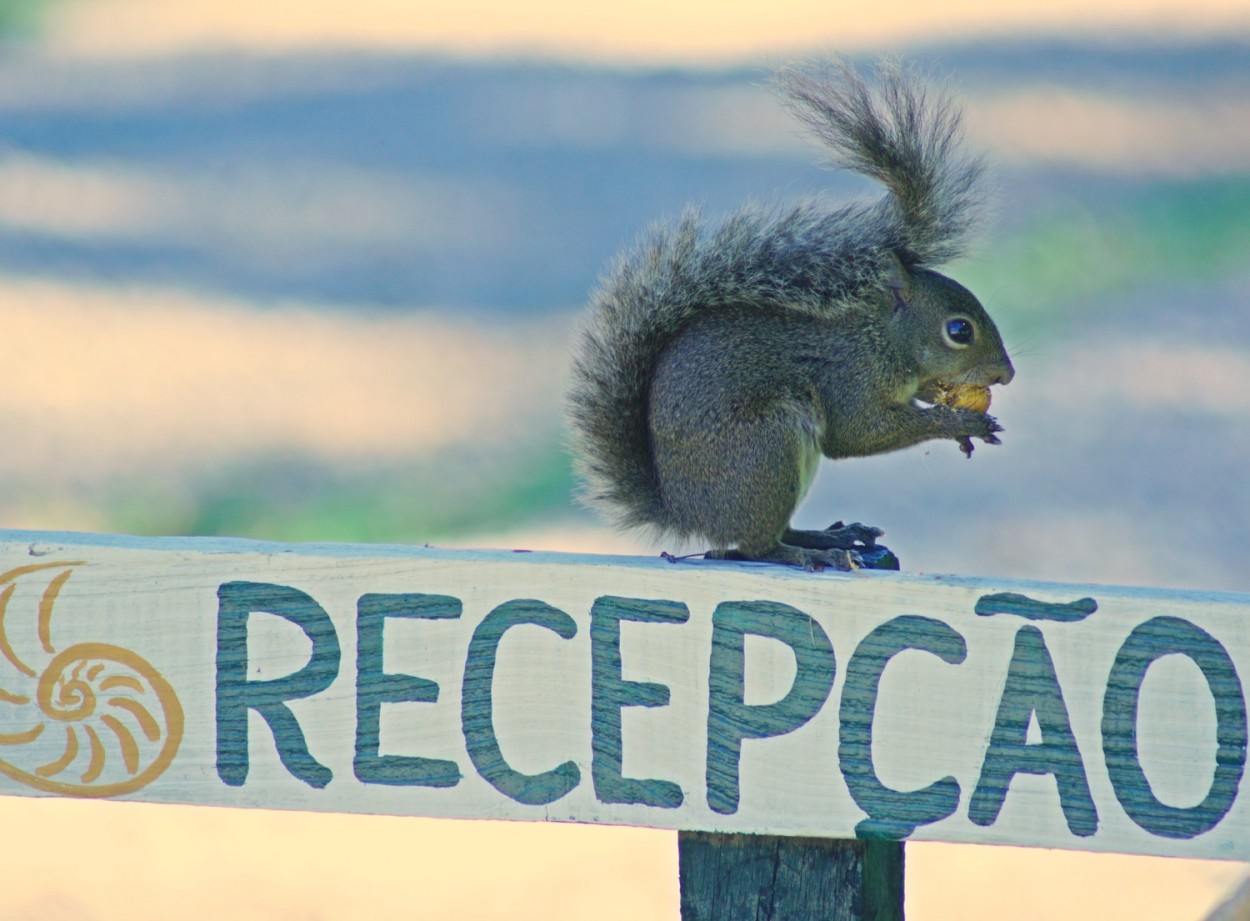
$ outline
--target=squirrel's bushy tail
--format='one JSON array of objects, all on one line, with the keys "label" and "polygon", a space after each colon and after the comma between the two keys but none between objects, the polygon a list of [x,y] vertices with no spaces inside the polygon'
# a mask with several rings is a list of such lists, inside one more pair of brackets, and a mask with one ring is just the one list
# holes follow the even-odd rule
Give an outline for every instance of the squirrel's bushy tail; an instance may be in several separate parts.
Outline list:
[{"label": "squirrel's bushy tail", "polygon": [[894,61],[880,61],[877,68],[879,88],[876,92],[850,65],[834,60],[811,66],[785,67],[773,79],[794,115],[829,149],[831,165],[878,179],[891,193],[882,204],[894,210],[893,229],[900,235],[894,246],[905,265],[940,265],[962,255],[984,202],[984,159],[961,154],[957,147],[963,130],[963,116],[945,95],[935,92]]},{"label": "squirrel's bushy tail", "polygon": [[579,476],[584,485],[581,498],[601,511],[610,510],[620,528],[651,528],[657,535],[666,531],[664,512],[652,459],[648,415],[649,381],[657,359],[684,314],[693,310],[691,296],[699,297],[689,283],[700,233],[697,219],[689,212],[675,228],[658,229],[634,252],[620,258],[592,296],[592,312],[573,366],[573,380],[568,402]]},{"label": "squirrel's bushy tail", "polygon": [[894,243],[895,251],[907,265],[938,265],[963,254],[984,203],[984,159],[963,154],[957,149],[962,133],[962,114],[943,93],[934,91],[902,65],[888,60],[877,64],[877,92],[848,64],[836,60],[781,69],[773,80],[795,116],[812,131],[829,151],[831,165],[857,172],[880,181],[891,193],[881,204],[895,213],[881,216],[899,237]]},{"label": "squirrel's bushy tail", "polygon": [[610,511],[620,525],[686,536],[665,509],[655,471],[650,441],[649,391],[656,362],[668,343],[696,318],[728,305],[776,312],[794,310],[830,317],[862,303],[869,289],[877,293],[896,260],[908,267],[940,264],[962,253],[976,216],[981,162],[957,152],[961,117],[946,98],[930,91],[895,64],[879,65],[879,89],[875,92],[852,68],[834,61],[815,68],[789,68],[778,73],[776,84],[800,119],[812,129],[830,150],[833,164],[882,181],[889,193],[879,201],[834,208],[812,200],[776,214],[747,207],[711,229],[692,211],[673,226],[656,228],[609,270],[592,297],[590,317],[574,366],[568,402],[574,448],[587,502]]}]

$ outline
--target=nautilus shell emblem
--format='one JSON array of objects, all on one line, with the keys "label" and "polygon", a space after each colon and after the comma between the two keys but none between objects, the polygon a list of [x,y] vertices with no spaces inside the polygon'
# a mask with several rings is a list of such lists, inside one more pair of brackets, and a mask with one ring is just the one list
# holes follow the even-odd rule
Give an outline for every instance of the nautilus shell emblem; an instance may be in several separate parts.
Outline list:
[{"label": "nautilus shell emblem", "polygon": [[[110,797],[139,790],[164,772],[174,758],[182,738],[184,723],[183,711],[174,690],[149,662],[130,650],[106,643],[84,642],[58,650],[53,642],[52,622],[59,595],[81,561],[55,561],[25,565],[0,574],[0,774],[39,791],[78,797]],[[38,649],[33,655],[10,642],[17,613],[10,610],[15,594],[30,604],[11,607],[32,610]]]}]

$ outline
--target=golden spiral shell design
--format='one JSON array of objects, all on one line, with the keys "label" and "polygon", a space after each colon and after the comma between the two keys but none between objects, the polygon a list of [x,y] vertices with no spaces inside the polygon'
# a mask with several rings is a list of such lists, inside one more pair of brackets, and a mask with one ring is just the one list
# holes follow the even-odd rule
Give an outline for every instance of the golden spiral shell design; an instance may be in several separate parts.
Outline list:
[{"label": "golden spiral shell design", "polygon": [[[51,641],[51,621],[59,593],[81,561],[55,561],[18,567],[0,575],[0,657],[17,671],[17,687],[7,680],[0,688],[0,774],[41,792],[79,797],[109,797],[132,792],[147,785],[166,770],[176,754],[184,732],[184,714],[173,687],[149,662],[130,650],[106,643],[82,642],[58,652]],[[44,656],[50,657],[40,672],[30,666],[11,645],[4,620],[19,580],[35,573],[52,576],[37,606],[36,633]]]}]

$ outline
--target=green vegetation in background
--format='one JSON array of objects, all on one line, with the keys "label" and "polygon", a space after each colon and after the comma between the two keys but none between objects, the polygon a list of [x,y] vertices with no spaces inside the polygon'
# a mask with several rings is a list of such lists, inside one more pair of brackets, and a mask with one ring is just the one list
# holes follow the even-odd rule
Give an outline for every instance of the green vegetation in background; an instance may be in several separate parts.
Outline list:
[{"label": "green vegetation in background", "polygon": [[0,40],[25,37],[37,32],[44,14],[54,0],[0,0]]},{"label": "green vegetation in background", "polygon": [[1135,290],[1169,280],[1188,282],[1219,279],[1247,269],[1246,256],[1250,251],[1250,176],[1233,176],[1181,182],[1156,182],[1137,188],[1131,196],[1098,195],[1079,199],[1069,197],[1038,210],[1015,232],[982,249],[977,258],[951,272],[980,295],[996,318],[1006,318],[1016,333],[1033,334],[1078,311],[1098,310],[1100,300],[1113,295],[1119,299]]},{"label": "green vegetation in background", "polygon": [[230,469],[163,488],[150,482],[116,484],[104,505],[109,528],[128,533],[232,536],[284,541],[435,542],[459,535],[510,530],[569,515],[573,481],[568,457],[556,444],[509,451],[506,467],[497,457],[453,452],[436,454],[403,467],[380,470],[342,470],[297,459],[275,458],[234,465]]}]

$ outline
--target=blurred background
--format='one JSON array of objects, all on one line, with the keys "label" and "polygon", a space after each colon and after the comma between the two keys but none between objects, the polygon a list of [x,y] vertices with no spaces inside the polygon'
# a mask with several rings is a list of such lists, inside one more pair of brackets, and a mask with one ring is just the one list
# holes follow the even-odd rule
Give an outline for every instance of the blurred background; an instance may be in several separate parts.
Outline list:
[{"label": "blurred background", "polygon": [[[581,306],[605,263],[648,224],[694,202],[715,215],[743,201],[877,194],[865,184],[827,171],[766,88],[773,67],[831,49],[860,60],[900,53],[948,81],[965,105],[971,145],[991,150],[998,188],[993,222],[976,253],[948,271],[977,292],[997,321],[1019,369],[1014,384],[994,396],[1006,443],[965,460],[952,442],[825,467],[798,518],[812,527],[840,518],[881,525],[907,570],[1250,592],[1250,10],[1242,0],[986,3],[657,2],[606,7],[580,2],[333,0],[0,0],[0,313],[4,326],[0,396],[0,527],[654,553],[575,508],[559,406]],[[4,798],[0,816],[13,847],[0,866],[0,921],[103,921],[158,918],[329,919],[424,917],[480,919],[677,918],[676,836],[656,831],[296,815]],[[1203,919],[1244,878],[1245,865],[909,844],[908,912],[913,919]]]}]

